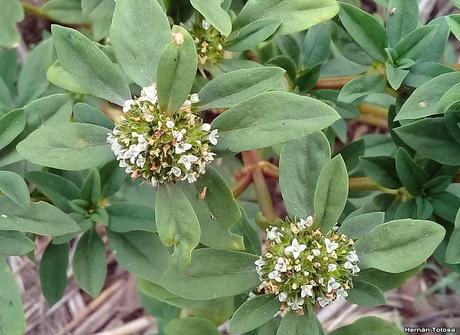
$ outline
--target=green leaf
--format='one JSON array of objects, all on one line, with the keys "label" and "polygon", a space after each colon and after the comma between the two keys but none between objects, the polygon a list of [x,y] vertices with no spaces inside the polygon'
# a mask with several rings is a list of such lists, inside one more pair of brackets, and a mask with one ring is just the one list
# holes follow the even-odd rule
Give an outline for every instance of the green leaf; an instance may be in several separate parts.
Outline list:
[{"label": "green leaf", "polygon": [[411,157],[404,148],[399,148],[396,157],[396,168],[398,176],[401,181],[403,185],[409,193],[415,196],[418,195],[422,195],[423,185],[429,180],[429,176],[427,172],[416,164]]},{"label": "green leaf", "polygon": [[67,215],[55,207],[45,202],[40,202],[32,203],[25,209],[17,206],[7,198],[0,198],[0,222],[0,226],[1,230],[10,231],[12,230],[32,233],[45,236],[57,236],[80,231],[80,228],[76,222]]},{"label": "green leaf", "polygon": [[[216,325],[219,325],[226,322],[233,313],[234,309],[234,297],[223,298],[219,299],[197,300],[186,299],[170,292],[161,286],[152,282],[141,279],[137,279],[137,284],[139,291],[143,294],[158,301],[165,303],[169,306],[175,306],[182,309],[187,309],[190,313],[196,317],[203,317],[210,321]],[[158,317],[158,314],[153,314],[157,317]]]},{"label": "green leaf", "polygon": [[454,230],[453,230],[448,243],[446,253],[446,262],[450,264],[459,264],[460,262],[460,209],[459,209],[456,215],[455,221]]},{"label": "green leaf", "polygon": [[177,185],[159,185],[156,199],[155,208],[155,219],[159,236],[162,242],[167,246],[174,246],[175,250],[173,256],[173,261],[177,264],[183,265],[190,262],[192,250],[199,244],[201,231],[199,223],[193,207],[183,192]]},{"label": "green leaf", "polygon": [[355,246],[360,260],[360,269],[374,268],[391,273],[397,273],[409,270],[423,263],[434,251],[443,239],[446,230],[441,226],[431,221],[421,220],[403,219],[392,221],[379,225],[358,240]]},{"label": "green leaf", "polygon": [[5,171],[0,171],[0,192],[6,196],[19,206],[25,208],[29,206],[30,202],[30,198],[29,191],[27,185],[24,180],[21,176],[13,172]]},{"label": "green leaf", "polygon": [[394,189],[400,188],[402,185],[397,174],[396,167],[396,163],[394,158],[386,156],[378,156],[372,157],[360,157],[360,167],[364,170],[365,174],[375,181],[379,184],[387,188]]},{"label": "green leaf", "polygon": [[201,14],[203,15],[205,19],[211,23],[219,32],[226,36],[229,36],[232,30],[232,21],[230,16],[221,6],[221,0],[190,0],[191,5]]},{"label": "green leaf", "polygon": [[16,256],[25,255],[32,251],[34,248],[34,242],[25,236],[21,233],[16,231],[0,231],[0,255],[12,256]]},{"label": "green leaf", "polygon": [[47,79],[47,71],[53,62],[53,43],[51,38],[45,40],[35,47],[30,53],[20,73],[18,81],[18,96],[16,100],[16,106],[24,106],[41,96],[49,86]]},{"label": "green leaf", "polygon": [[231,333],[245,333],[259,327],[272,319],[279,310],[280,306],[280,303],[273,294],[265,294],[250,299],[243,303],[235,312],[229,323],[229,328]]},{"label": "green leaf", "polygon": [[18,144],[17,150],[23,158],[33,163],[54,168],[73,171],[86,169],[104,164],[114,159],[114,156],[110,149],[110,145],[106,142],[107,134],[107,128],[88,124],[69,123],[63,124],[58,127],[45,126],[37,130],[28,136],[25,140]]},{"label": "green leaf", "polygon": [[79,103],[74,106],[73,113],[75,121],[83,123],[88,123],[101,126],[107,128],[111,130],[114,128],[114,123],[104,114],[101,111],[94,107],[84,103]]},{"label": "green leaf", "polygon": [[319,3],[313,0],[249,0],[239,14],[234,22],[234,26],[239,28],[244,26],[259,19],[273,19],[281,21],[281,25],[278,32],[280,34],[285,35],[305,30],[317,24],[328,20],[334,17],[339,12],[339,6],[335,0],[324,0]]},{"label": "green leaf", "polygon": [[220,137],[217,149],[222,151],[226,150],[236,152],[267,147],[301,138],[309,134],[316,132],[329,126],[339,118],[339,114],[327,104],[311,98],[284,92],[267,92],[244,101],[228,110],[213,121],[213,127],[219,130]]},{"label": "green leaf", "polygon": [[387,47],[387,39],[385,30],[375,17],[354,6],[345,3],[341,3],[341,9],[339,15],[340,20],[345,28],[352,37],[371,58],[380,62],[384,62],[386,58],[385,48]]},{"label": "green leaf", "polygon": [[258,256],[240,252],[208,249],[205,248],[192,251],[192,263],[185,269],[178,270],[176,267],[171,267],[163,274],[160,284],[173,293],[189,299],[215,299],[223,297],[227,297],[242,293],[252,289],[260,283],[254,264]]},{"label": "green leaf", "polygon": [[218,335],[220,334],[217,330],[216,326],[209,321],[205,319],[196,317],[189,317],[184,319],[175,319],[166,324],[164,331],[164,335],[181,335],[185,334],[190,335]]},{"label": "green leaf", "polygon": [[228,108],[233,106],[242,101],[250,98],[257,94],[281,87],[282,80],[283,80],[285,71],[278,67],[257,67],[259,68],[242,69],[230,72],[219,76],[205,85],[199,92],[200,101],[199,105],[202,110],[214,108]]},{"label": "green leaf", "polygon": [[139,231],[154,232],[156,231],[156,226],[154,220],[154,213],[153,208],[147,206],[121,202],[111,204],[107,209],[110,218],[109,225],[109,229],[114,232],[123,233],[139,230]]},{"label": "green leaf", "polygon": [[39,191],[49,199],[49,200],[63,211],[70,212],[69,201],[77,199],[79,195],[79,189],[73,182],[58,175],[42,171],[30,171],[25,176],[26,180],[35,185]]},{"label": "green leaf", "polygon": [[405,69],[397,68],[396,68],[390,64],[386,63],[386,70],[387,78],[388,82],[390,85],[394,90],[398,90],[409,73],[410,71]]},{"label": "green leaf", "polygon": [[168,264],[169,254],[168,249],[165,248],[157,236],[149,232],[138,231],[134,231],[122,234],[113,232],[109,230],[108,233],[109,242],[116,259],[120,266],[136,275],[154,282],[158,283]]},{"label": "green leaf", "polygon": [[457,39],[458,40],[460,40],[460,14],[454,14],[447,17],[447,22],[449,26],[450,30]]},{"label": "green leaf", "polygon": [[283,148],[280,155],[280,187],[283,198],[288,214],[293,217],[305,218],[314,214],[314,196],[317,185],[318,178],[323,167],[330,159],[331,151],[329,143],[327,139],[321,131],[310,135],[302,139],[286,144]]},{"label": "green leaf", "polygon": [[408,75],[404,81],[404,85],[416,88],[422,86],[426,82],[436,77],[446,73],[450,73],[455,71],[450,67],[442,64],[431,62],[425,62],[427,63],[417,64],[413,65],[409,70],[410,71]]},{"label": "green leaf", "polygon": [[397,54],[398,60],[409,59],[416,61],[422,56],[430,46],[435,35],[437,31],[437,26],[426,26],[417,29],[413,31],[402,39],[394,46],[394,50]]},{"label": "green leaf", "polygon": [[251,49],[267,39],[275,33],[280,25],[281,21],[277,19],[260,19],[249,23],[238,30],[231,33],[225,43],[224,49],[229,51],[240,52]]},{"label": "green leaf", "polygon": [[303,60],[303,64],[310,67],[324,62],[327,58],[330,52],[331,38],[331,25],[327,22],[313,26],[309,29],[306,34],[302,51]]},{"label": "green leaf", "polygon": [[329,334],[331,335],[389,335],[404,335],[404,333],[396,327],[385,321],[376,317],[365,317],[360,319],[354,323],[350,325],[339,328]]},{"label": "green leaf", "polygon": [[386,300],[384,294],[379,288],[372,284],[367,282],[358,280],[353,280],[353,288],[348,292],[348,296],[347,300],[355,304],[365,306],[375,306],[382,305],[386,304]]},{"label": "green leaf", "polygon": [[82,24],[88,22],[82,13],[81,0],[49,0],[43,5],[42,9],[46,15],[59,22],[64,22],[72,24]]},{"label": "green leaf", "polygon": [[49,307],[53,306],[55,304],[62,298],[67,286],[67,271],[69,260],[69,247],[68,243],[58,244],[49,243],[41,259],[39,268],[41,289]]},{"label": "green leaf", "polygon": [[0,334],[5,335],[21,335],[25,333],[26,327],[26,323],[21,299],[21,295],[19,291],[14,278],[7,264],[4,259],[0,259],[0,281],[2,284],[0,288]]},{"label": "green leaf", "polygon": [[192,206],[201,228],[201,233],[200,242],[205,245],[215,249],[230,250],[244,250],[243,237],[230,233],[229,230],[237,221],[241,219],[241,213],[238,205],[230,189],[223,179],[214,168],[208,166],[205,175],[200,177],[197,182],[183,189]]},{"label": "green leaf", "polygon": [[91,204],[97,204],[101,194],[101,181],[99,173],[97,169],[92,169],[88,174],[82,187],[80,193],[79,198],[86,201]]},{"label": "green leaf", "polygon": [[174,25],[172,30],[174,41],[165,48],[159,61],[157,76],[158,94],[159,104],[162,110],[173,113],[182,105],[191,91],[196,74],[197,68],[197,57],[196,47],[193,39],[188,32],[184,28]]},{"label": "green leaf", "polygon": [[106,254],[104,244],[100,236],[93,230],[89,230],[81,237],[77,245],[73,259],[73,270],[75,279],[78,285],[86,292],[94,298],[99,294],[103,287],[106,279],[107,270],[106,259]]},{"label": "green leaf", "polygon": [[2,149],[12,142],[19,134],[23,131],[26,124],[26,120],[25,113],[23,109],[17,109],[19,110],[14,110],[0,117],[0,149]]},{"label": "green leaf", "polygon": [[386,26],[386,31],[389,45],[393,46],[417,27],[419,18],[419,9],[417,0],[390,0],[388,7]]},{"label": "green leaf", "polygon": [[460,81],[460,73],[455,72],[453,73],[448,73],[438,76],[419,87],[412,94],[406,101],[396,116],[395,121],[397,121],[422,118],[428,116],[443,113],[440,109],[441,105],[440,104],[441,97],[454,85]]},{"label": "green leaf", "polygon": [[46,76],[49,82],[59,87],[61,87],[68,91],[80,94],[90,94],[91,92],[83,88],[77,83],[72,75],[68,72],[60,65],[59,61],[57,61],[49,67]]},{"label": "green leaf", "polygon": [[460,147],[450,133],[446,126],[443,118],[429,118],[399,127],[394,130],[399,137],[410,147],[416,151],[420,156],[431,159],[444,164],[456,166],[460,165]]},{"label": "green leaf", "polygon": [[246,252],[258,255],[261,253],[261,244],[259,236],[259,228],[254,221],[249,220],[243,208],[241,206],[240,209],[242,215],[241,219],[230,227],[231,232],[235,234],[243,236],[244,244],[244,249]]},{"label": "green leaf", "polygon": [[72,29],[53,25],[52,28],[53,39],[58,57],[60,63],[65,70],[72,75],[76,82],[85,90],[90,92],[94,95],[108,100],[119,105],[123,105],[124,101],[130,98],[130,90],[121,71],[93,42],[77,31]]},{"label": "green leaf", "polygon": [[342,89],[337,99],[341,102],[346,103],[352,103],[358,99],[366,96],[371,93],[383,93],[386,87],[386,79],[381,75],[373,75],[365,74],[367,75],[360,76],[352,80],[345,85]]},{"label": "green leaf", "polygon": [[319,330],[317,325],[316,318],[314,315],[311,316],[307,314],[302,316],[296,314],[292,312],[288,312],[282,319],[276,335],[319,335]]},{"label": "green leaf", "polygon": [[319,226],[321,230],[325,233],[329,232],[337,222],[345,207],[348,195],[348,176],[345,164],[341,156],[337,155],[327,163],[323,167],[317,181],[314,197],[314,218],[315,224]]},{"label": "green leaf", "polygon": [[459,83],[457,83],[451,88],[441,97],[440,104],[441,112],[444,113],[448,112],[450,110],[456,110],[460,107],[458,107],[460,99],[460,95],[459,93],[460,87]]},{"label": "green leaf", "polygon": [[361,237],[369,232],[374,228],[379,225],[384,223],[385,217],[385,212],[372,212],[370,213],[366,213],[346,218],[342,223],[339,231],[344,234],[350,239],[356,239]]},{"label": "green leaf", "polygon": [[0,13],[0,46],[7,48],[12,48],[16,47],[19,43],[20,39],[20,34],[17,27],[17,23],[21,22],[24,18],[24,12],[21,3],[17,0],[4,0],[2,3],[2,9]]},{"label": "green leaf", "polygon": [[404,284],[407,280],[423,270],[425,264],[423,263],[416,268],[403,272],[394,274],[375,269],[368,269],[359,272],[357,279],[363,281],[370,283],[378,287],[381,291],[385,292],[395,288],[399,287]]},{"label": "green leaf", "polygon": [[126,74],[131,79],[137,84],[143,87],[151,85],[156,79],[159,60],[164,49],[172,40],[169,22],[167,17],[157,0],[117,0],[116,6],[110,31],[110,40],[116,57]]}]

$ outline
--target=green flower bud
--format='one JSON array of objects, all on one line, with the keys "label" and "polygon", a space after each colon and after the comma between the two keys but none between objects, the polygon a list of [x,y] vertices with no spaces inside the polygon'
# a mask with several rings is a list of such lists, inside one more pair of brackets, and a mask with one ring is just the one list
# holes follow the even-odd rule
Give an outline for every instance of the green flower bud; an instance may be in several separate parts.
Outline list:
[{"label": "green flower bud", "polygon": [[352,286],[352,276],[359,272],[358,264],[359,260],[353,247],[354,243],[343,234],[339,234],[332,230],[324,234],[314,226],[312,216],[306,219],[281,221],[279,226],[272,226],[267,229],[267,243],[265,252],[255,263],[262,283],[259,287],[259,292],[275,294],[282,303],[281,314],[284,315],[288,310],[303,315],[305,306],[310,305],[323,307],[334,301],[343,299],[348,296],[347,292]]},{"label": "green flower bud", "polygon": [[215,64],[220,60],[224,58],[224,52],[223,45],[225,41],[225,37],[205,19],[203,19],[200,25],[196,24],[192,27],[191,34],[194,39],[197,51],[199,64],[203,67],[206,63]]},{"label": "green flower bud", "polygon": [[168,115],[161,111],[157,103],[156,86],[152,85],[143,89],[140,97],[125,102],[123,117],[117,122],[113,131],[108,134],[108,140],[119,162],[120,167],[126,168],[126,172],[131,174],[132,179],[142,178],[156,186],[159,183],[174,183],[185,179],[190,183],[195,182],[200,174],[204,174],[206,165],[213,161],[215,154],[211,152],[210,146],[217,144],[218,130],[211,130],[211,126],[203,121],[198,115],[193,112],[193,104],[198,102],[198,97],[195,93],[188,98],[180,109],[172,115]]}]

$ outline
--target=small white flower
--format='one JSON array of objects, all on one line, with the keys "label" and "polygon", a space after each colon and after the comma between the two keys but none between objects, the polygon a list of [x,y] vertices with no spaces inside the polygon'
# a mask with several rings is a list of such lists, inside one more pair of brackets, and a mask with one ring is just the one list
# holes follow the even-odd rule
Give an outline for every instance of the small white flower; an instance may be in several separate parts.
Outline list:
[{"label": "small white flower", "polygon": [[263,267],[261,266],[265,265],[265,262],[262,257],[259,257],[259,259],[253,263],[258,267]]},{"label": "small white flower", "polygon": [[339,246],[337,242],[331,241],[330,240],[326,238],[325,240],[325,244],[327,253],[330,253],[337,249]]},{"label": "small white flower", "polygon": [[355,263],[359,261],[359,259],[356,253],[356,251],[352,250],[354,251],[349,252],[346,257],[349,262]]},{"label": "small white flower", "polygon": [[156,187],[158,185],[158,181],[157,178],[153,177],[151,179],[151,183],[153,187]]},{"label": "small white flower", "polygon": [[204,19],[202,22],[202,27],[206,30],[208,30],[211,26],[210,22]]},{"label": "small white flower", "polygon": [[144,115],[143,115],[145,120],[148,122],[150,122],[154,121],[154,117],[153,115],[148,113],[144,113]]},{"label": "small white flower", "polygon": [[268,227],[266,231],[267,235],[267,239],[273,241],[277,242],[275,243],[280,243],[280,237],[283,235],[279,232],[277,227],[271,227],[269,230]]},{"label": "small white flower", "polygon": [[313,249],[312,252],[313,256],[317,257],[320,256],[321,252],[319,249]]},{"label": "small white flower", "polygon": [[330,304],[330,301],[327,299],[323,297],[319,297],[317,300],[320,306],[323,307],[324,307]]},{"label": "small white flower", "polygon": [[191,95],[190,100],[192,103],[193,104],[198,103],[200,100],[198,94],[195,93]]},{"label": "small white flower", "polygon": [[172,136],[179,142],[181,142],[183,140],[184,134],[180,131],[174,131],[173,129],[172,134]]},{"label": "small white flower", "polygon": [[176,177],[180,177],[180,176],[182,172],[182,170],[178,167],[175,166],[171,168],[170,173],[171,174],[175,175]]},{"label": "small white flower", "polygon": [[141,156],[138,156],[137,160],[136,161],[136,165],[141,168],[144,168],[146,161],[145,157]]},{"label": "small white flower", "polygon": [[218,141],[217,139],[219,138],[218,131],[219,130],[215,129],[213,130],[212,130],[208,137],[208,139],[212,145],[217,145]]},{"label": "small white flower", "polygon": [[214,156],[217,154],[210,152],[206,152],[203,156],[203,159],[204,157],[205,161],[210,162],[214,160]]},{"label": "small white flower", "polygon": [[336,282],[335,278],[331,277],[328,282],[327,287],[327,293],[331,293],[333,289],[334,290],[339,289],[341,287],[340,283]]},{"label": "small white flower", "polygon": [[277,271],[275,270],[273,271],[268,274],[268,278],[274,280],[278,282],[282,282],[282,280],[280,276],[280,273]]},{"label": "small white flower", "polygon": [[352,262],[346,261],[344,265],[344,268],[349,270],[353,269],[353,264],[351,263]]},{"label": "small white flower", "polygon": [[201,130],[209,132],[211,129],[211,125],[207,123],[203,123],[201,127]]},{"label": "small white flower", "polygon": [[306,245],[302,244],[299,245],[297,240],[298,239],[294,238],[291,245],[285,248],[285,254],[291,253],[293,255],[294,259],[296,259],[300,256],[301,252],[302,252],[306,249]]},{"label": "small white flower", "polygon": [[192,145],[188,143],[179,143],[175,145],[175,153],[177,154],[181,154],[191,149],[192,147]]},{"label": "small white flower", "polygon": [[336,270],[337,270],[337,265],[335,264],[329,264],[328,267],[328,272],[332,272]]},{"label": "small white flower", "polygon": [[134,100],[133,100],[129,99],[131,100],[126,100],[124,103],[123,108],[123,112],[126,113],[131,109],[134,102]]},{"label": "small white flower", "polygon": [[307,296],[313,297],[313,286],[311,285],[305,285],[301,287],[301,297],[303,298]]},{"label": "small white flower", "polygon": [[310,262],[313,261],[314,257],[313,255],[308,255],[307,258]]},{"label": "small white flower", "polygon": [[294,311],[301,309],[304,303],[304,299],[296,297],[295,299],[287,302],[288,305],[291,310]]},{"label": "small white flower", "polygon": [[345,289],[341,288],[336,291],[337,298],[336,296],[336,301],[341,301],[348,297],[348,294]]},{"label": "small white flower", "polygon": [[305,229],[312,225],[313,223],[313,218],[310,216],[306,218],[308,219],[300,219],[297,223],[298,228],[301,230]]},{"label": "small white flower", "polygon": [[188,173],[190,174],[186,174],[184,178],[181,179],[183,180],[187,180],[189,184],[190,183],[193,183],[197,181],[196,174],[194,173]]},{"label": "small white flower", "polygon": [[193,155],[184,155],[179,159],[178,163],[183,164],[187,170],[187,171],[191,169],[192,164],[198,161],[198,157],[197,157]]},{"label": "small white flower", "polygon": [[353,274],[359,273],[360,272],[360,268],[356,265],[354,265],[352,271]]},{"label": "small white flower", "polygon": [[152,84],[151,86],[144,87],[141,92],[141,96],[140,100],[147,100],[151,102],[152,104],[156,104],[157,100],[157,94],[156,85]]},{"label": "small white flower", "polygon": [[166,124],[167,128],[171,129],[174,128],[175,124],[173,121],[169,120],[166,122]]},{"label": "small white flower", "polygon": [[276,264],[274,268],[276,270],[280,272],[286,272],[287,270],[287,264],[285,259],[281,257],[280,256],[277,260]]},{"label": "small white flower", "polygon": [[279,293],[278,298],[280,302],[284,302],[286,301],[288,297],[288,293],[284,292],[280,292],[280,295]]},{"label": "small white flower", "polygon": [[298,264],[294,266],[294,270],[297,272],[300,272],[301,270],[301,266],[302,265]]}]

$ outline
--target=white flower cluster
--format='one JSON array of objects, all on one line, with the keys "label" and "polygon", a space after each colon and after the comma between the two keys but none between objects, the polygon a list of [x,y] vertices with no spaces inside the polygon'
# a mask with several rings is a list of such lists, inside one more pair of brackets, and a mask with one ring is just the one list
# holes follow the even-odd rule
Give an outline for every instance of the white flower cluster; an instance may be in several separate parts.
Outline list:
[{"label": "white flower cluster", "polygon": [[266,230],[267,234],[267,243],[266,252],[255,262],[257,272],[262,283],[259,287],[259,291],[265,293],[274,293],[283,304],[280,312],[283,316],[287,311],[293,311],[299,314],[304,314],[304,307],[308,304],[324,307],[334,301],[345,299],[352,284],[352,276],[360,271],[358,264],[359,260],[353,247],[354,243],[343,234],[339,235],[333,231],[324,234],[314,226],[312,216],[305,219],[284,222],[280,220],[277,226],[272,226]]},{"label": "white flower cluster", "polygon": [[205,174],[206,165],[213,161],[215,154],[210,151],[210,145],[216,145],[219,137],[217,129],[211,130],[211,125],[203,122],[201,118],[193,112],[193,104],[199,102],[198,95],[192,94],[179,110],[172,115],[167,115],[161,111],[157,103],[158,99],[155,84],[142,89],[140,97],[125,102],[123,109],[124,115],[117,123],[112,132],[108,134],[108,141],[119,163],[133,179],[140,177],[151,182],[154,187],[159,183],[174,182],[186,180],[190,183],[195,182],[200,174]]}]

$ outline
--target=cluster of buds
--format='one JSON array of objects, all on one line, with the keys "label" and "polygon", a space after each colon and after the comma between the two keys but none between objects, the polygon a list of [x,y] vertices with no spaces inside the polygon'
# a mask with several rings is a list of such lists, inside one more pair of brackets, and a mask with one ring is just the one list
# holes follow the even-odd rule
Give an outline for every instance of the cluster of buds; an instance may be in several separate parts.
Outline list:
[{"label": "cluster of buds", "polygon": [[304,310],[308,305],[324,307],[334,301],[344,299],[348,296],[347,292],[352,286],[352,277],[360,271],[358,264],[359,260],[353,246],[354,242],[342,234],[337,233],[333,230],[325,234],[314,226],[312,216],[307,219],[280,221],[277,226],[272,226],[267,229],[267,243],[265,252],[255,263],[257,267],[257,272],[262,282],[258,289],[260,293],[274,293],[282,304],[280,312],[282,316],[290,310],[303,316]]},{"label": "cluster of buds", "polygon": [[206,165],[213,161],[215,154],[210,151],[210,145],[217,145],[218,130],[211,130],[210,124],[204,123],[200,117],[193,112],[193,105],[199,101],[198,96],[193,93],[180,109],[170,116],[161,111],[158,105],[156,86],[143,87],[140,97],[126,101],[123,110],[124,114],[116,124],[112,132],[108,134],[108,140],[121,168],[125,168],[127,173],[131,174],[131,179],[142,178],[154,185],[185,180],[191,183],[195,182],[200,175],[205,173]]},{"label": "cluster of buds", "polygon": [[192,29],[191,34],[193,36],[197,51],[199,64],[203,67],[206,63],[215,64],[224,57],[224,52],[223,45],[225,38],[222,34],[205,19],[204,18],[200,24],[195,24]]}]

